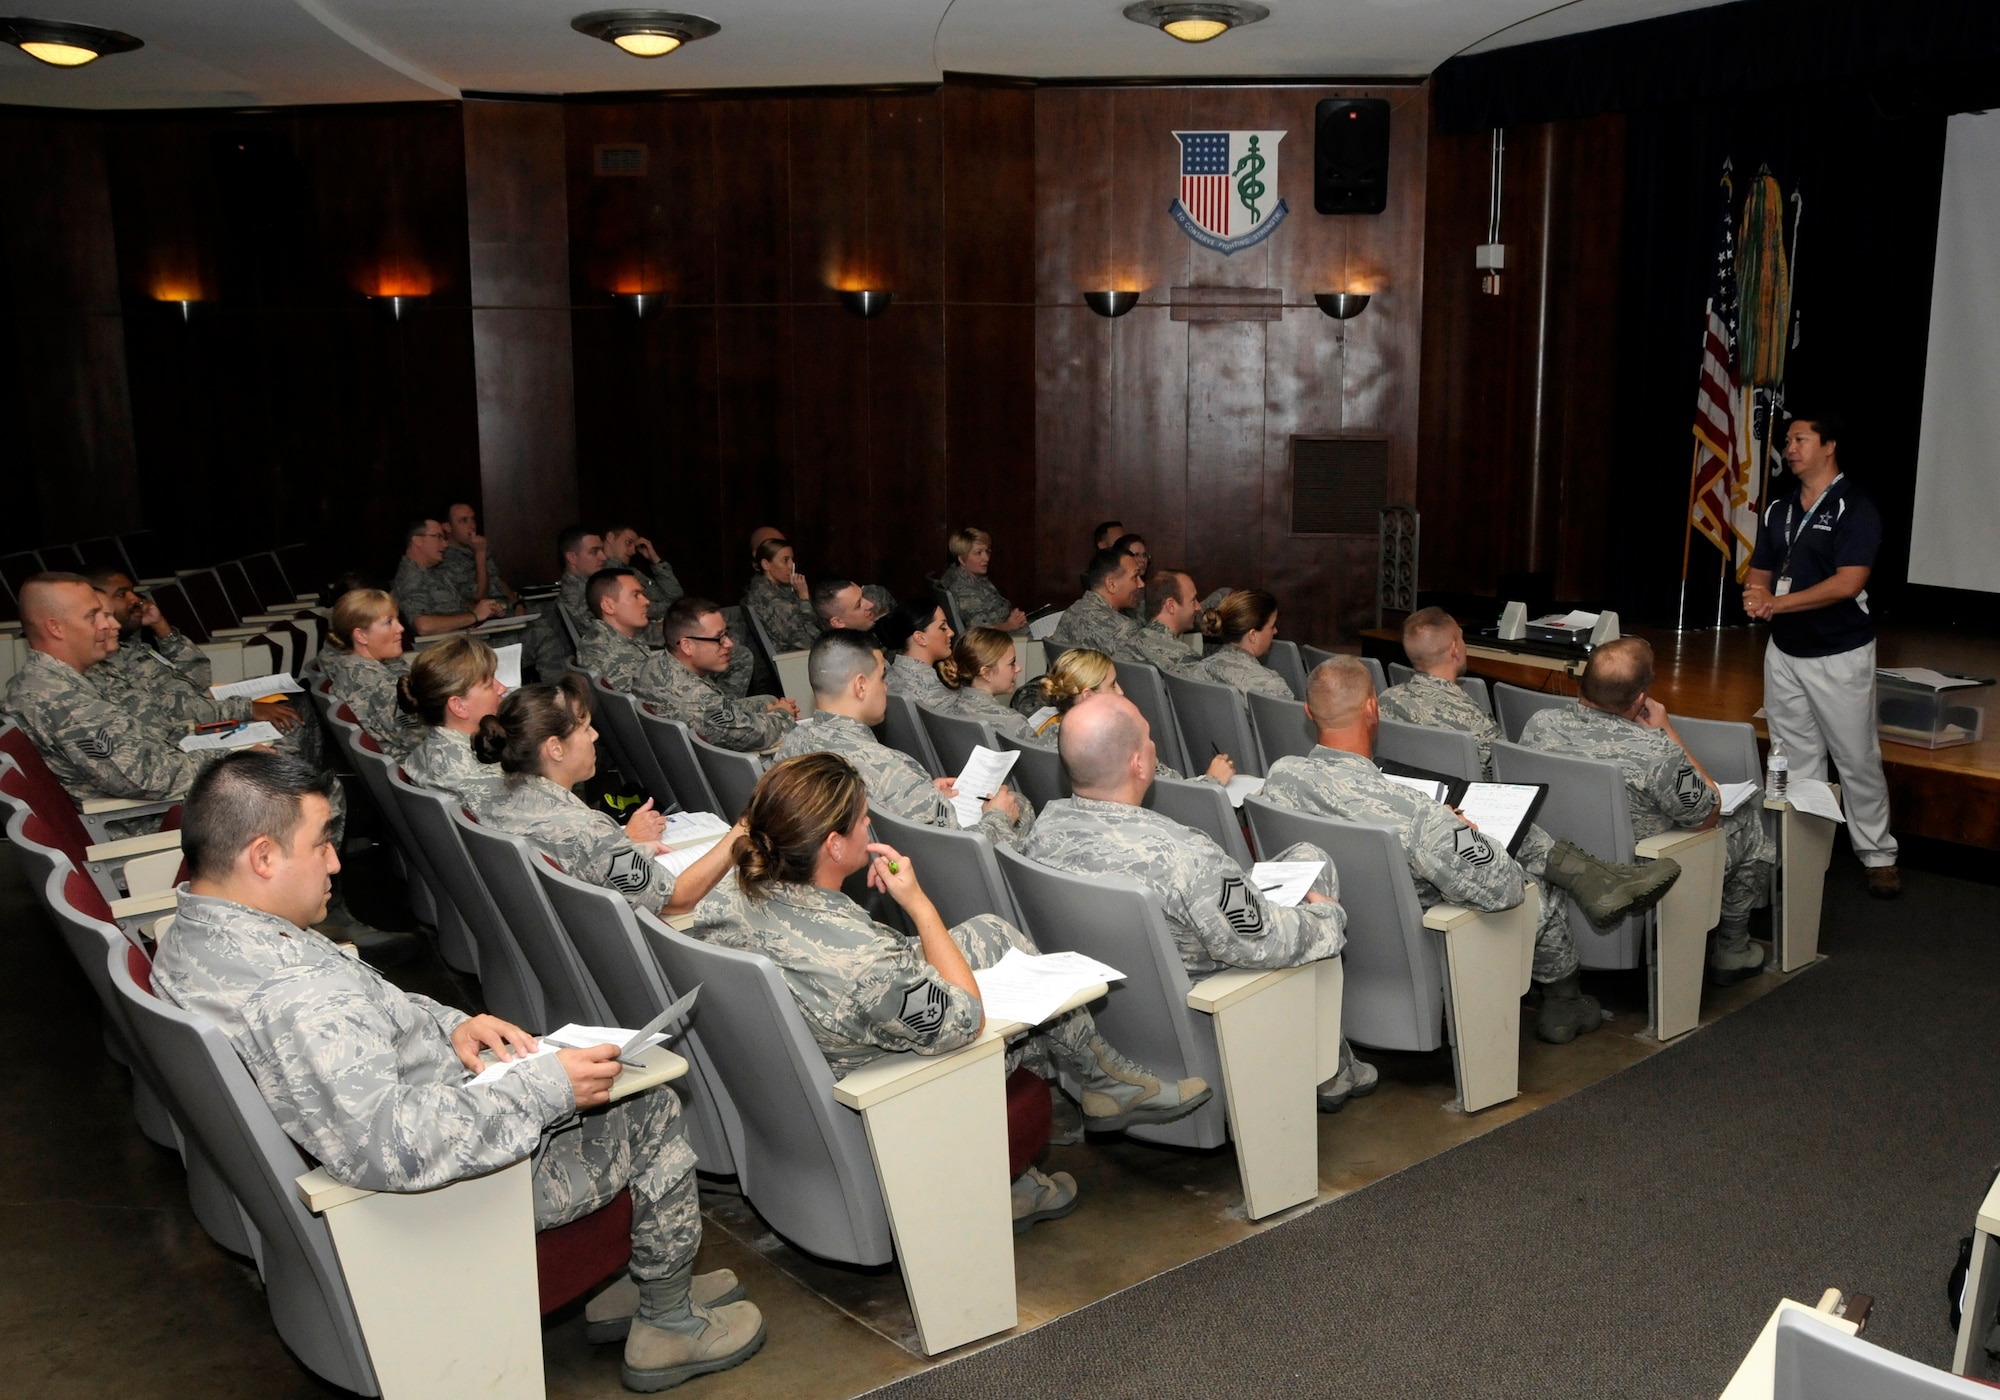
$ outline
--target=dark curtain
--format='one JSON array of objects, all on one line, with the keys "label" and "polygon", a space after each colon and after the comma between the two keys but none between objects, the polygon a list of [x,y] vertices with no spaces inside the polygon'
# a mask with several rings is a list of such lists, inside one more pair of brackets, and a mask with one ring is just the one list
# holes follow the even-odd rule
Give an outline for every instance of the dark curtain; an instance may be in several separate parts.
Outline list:
[{"label": "dark curtain", "polygon": [[[1669,623],[1677,614],[1700,346],[1715,243],[1716,188],[1725,156],[1733,160],[1739,213],[1748,178],[1767,164],[1787,197],[1802,195],[1803,218],[1793,282],[1800,334],[1785,363],[1787,403],[1795,411],[1829,411],[1846,421],[1839,454],[1843,468],[1872,495],[1885,517],[1885,542],[1870,592],[1879,616],[1896,615],[1904,603],[1946,117],[1889,105],[1881,94],[1843,85],[1642,110],[1628,117],[1626,206],[1620,320],[1617,460],[1612,467],[1612,597],[1626,616]],[[1687,613],[1690,625],[1713,625],[1721,554],[1697,534],[1690,556]],[[1732,583],[1725,597],[1724,622],[1743,621]]]}]

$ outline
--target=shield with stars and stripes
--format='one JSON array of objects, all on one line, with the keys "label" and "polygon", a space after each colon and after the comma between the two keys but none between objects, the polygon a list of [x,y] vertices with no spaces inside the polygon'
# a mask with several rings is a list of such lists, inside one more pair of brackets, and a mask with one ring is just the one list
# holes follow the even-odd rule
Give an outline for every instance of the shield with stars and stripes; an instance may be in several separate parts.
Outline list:
[{"label": "shield with stars and stripes", "polygon": [[1278,193],[1278,153],[1285,131],[1175,131],[1181,154],[1179,192],[1168,211],[1193,241],[1227,255],[1256,244],[1273,233],[1289,211]]}]

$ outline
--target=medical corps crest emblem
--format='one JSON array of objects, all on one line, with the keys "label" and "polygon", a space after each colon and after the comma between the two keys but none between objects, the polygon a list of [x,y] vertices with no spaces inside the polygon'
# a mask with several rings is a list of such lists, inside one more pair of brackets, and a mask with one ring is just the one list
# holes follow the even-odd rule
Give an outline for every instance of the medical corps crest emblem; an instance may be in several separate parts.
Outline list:
[{"label": "medical corps crest emblem", "polygon": [[1183,132],[1173,132],[1180,145],[1181,169],[1178,195],[1168,210],[1191,240],[1227,256],[1258,243],[1273,233],[1289,212],[1285,202],[1277,196],[1279,147],[1285,131]]}]

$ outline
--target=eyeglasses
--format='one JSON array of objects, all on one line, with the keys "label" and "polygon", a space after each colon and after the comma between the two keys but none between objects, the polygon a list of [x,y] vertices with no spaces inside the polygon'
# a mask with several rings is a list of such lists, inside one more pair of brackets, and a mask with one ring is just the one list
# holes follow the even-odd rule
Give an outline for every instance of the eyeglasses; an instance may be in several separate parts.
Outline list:
[{"label": "eyeglasses", "polygon": [[701,642],[721,645],[733,643],[733,638],[726,630],[714,636],[687,635],[680,640],[686,641]]}]

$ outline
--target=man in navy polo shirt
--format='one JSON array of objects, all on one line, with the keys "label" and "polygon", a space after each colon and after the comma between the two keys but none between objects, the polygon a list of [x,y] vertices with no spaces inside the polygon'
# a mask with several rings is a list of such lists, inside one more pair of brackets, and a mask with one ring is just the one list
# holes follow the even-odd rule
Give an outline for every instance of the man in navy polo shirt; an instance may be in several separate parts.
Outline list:
[{"label": "man in navy polo shirt", "polygon": [[1829,754],[1839,770],[1850,842],[1868,872],[1869,892],[1888,900],[1901,893],[1896,841],[1889,833],[1889,804],[1876,726],[1876,644],[1866,587],[1882,536],[1881,518],[1869,498],[1843,474],[1836,460],[1839,424],[1829,417],[1799,417],[1788,428],[1784,455],[1799,489],[1768,505],[1744,593],[1744,607],[1751,618],[1770,621],[1770,640],[1765,659],[1765,704],[1771,738],[1783,744],[1793,776],[1824,780]]}]

